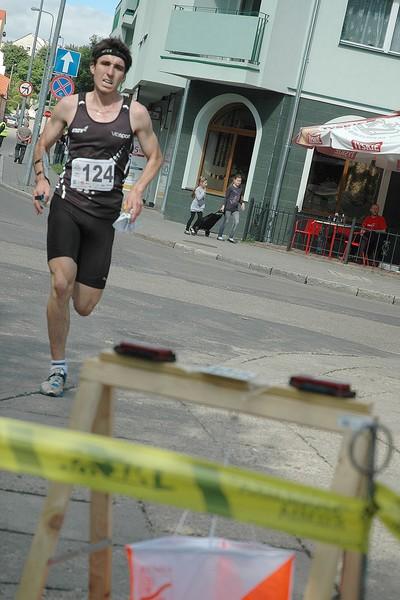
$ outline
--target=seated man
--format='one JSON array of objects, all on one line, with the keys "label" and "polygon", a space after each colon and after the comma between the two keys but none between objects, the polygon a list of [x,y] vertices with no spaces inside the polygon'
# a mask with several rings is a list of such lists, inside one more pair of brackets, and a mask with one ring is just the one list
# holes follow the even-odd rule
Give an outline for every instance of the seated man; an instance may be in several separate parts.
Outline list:
[{"label": "seated man", "polygon": [[379,215],[379,206],[376,204],[372,204],[370,208],[370,215],[363,219],[361,232],[362,239],[360,248],[366,253],[369,259],[376,261],[380,255],[380,252],[383,240],[383,233],[385,233],[387,229],[387,224],[384,217]]}]

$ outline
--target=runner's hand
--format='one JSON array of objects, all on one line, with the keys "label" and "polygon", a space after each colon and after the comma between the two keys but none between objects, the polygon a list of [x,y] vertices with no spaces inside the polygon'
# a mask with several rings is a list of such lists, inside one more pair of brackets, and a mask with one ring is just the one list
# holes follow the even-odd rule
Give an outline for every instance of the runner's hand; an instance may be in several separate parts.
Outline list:
[{"label": "runner's hand", "polygon": [[[50,195],[50,185],[46,179],[40,179],[36,184],[33,193],[33,204],[37,215],[42,214],[44,207],[48,203]],[[39,197],[42,196],[44,200],[40,200],[35,197]]]},{"label": "runner's hand", "polygon": [[126,197],[123,204],[123,211],[131,213],[131,218],[130,222],[133,223],[141,213],[143,206],[142,193],[137,190],[133,187]]}]

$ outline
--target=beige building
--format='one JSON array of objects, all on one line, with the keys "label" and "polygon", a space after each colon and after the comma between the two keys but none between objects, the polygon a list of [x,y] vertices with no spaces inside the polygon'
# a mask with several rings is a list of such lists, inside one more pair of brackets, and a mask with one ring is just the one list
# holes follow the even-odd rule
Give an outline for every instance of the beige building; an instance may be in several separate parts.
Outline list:
[{"label": "beige building", "polygon": [[[34,39],[34,35],[30,33],[16,40],[14,40],[13,44],[22,47],[27,51],[31,56]],[[36,46],[36,52],[47,45],[47,41],[46,41],[39,37],[37,37]]]}]

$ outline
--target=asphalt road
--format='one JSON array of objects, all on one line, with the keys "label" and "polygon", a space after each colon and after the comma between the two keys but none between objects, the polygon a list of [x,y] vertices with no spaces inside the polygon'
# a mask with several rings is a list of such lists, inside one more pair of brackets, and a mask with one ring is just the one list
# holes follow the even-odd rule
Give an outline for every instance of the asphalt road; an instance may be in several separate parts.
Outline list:
[{"label": "asphalt road", "polygon": [[[63,399],[49,399],[37,394],[39,382],[47,375],[48,357],[45,314],[48,280],[45,250],[45,219],[35,216],[27,199],[0,186],[0,338],[0,415],[60,426],[65,426],[82,360],[125,338],[133,337],[173,347],[183,361],[204,364],[220,364],[253,371],[272,383],[286,383],[289,375],[304,372],[351,382],[361,400],[374,402],[377,412],[394,433],[395,447],[392,462],[380,479],[398,490],[400,435],[399,312],[395,306],[265,276],[218,261],[186,254],[127,234],[117,235],[111,276],[101,304],[89,319],[73,315],[67,356],[70,363],[69,389]],[[308,483],[328,487],[340,441],[336,436],[292,425],[262,421],[136,394],[119,393],[115,427],[116,436],[198,455],[221,461],[228,447],[230,463]],[[0,597],[5,600],[12,597],[47,486],[42,480],[2,473],[0,479]],[[127,598],[128,577],[122,550],[122,544],[175,531],[181,514],[178,510],[146,504],[119,497],[115,499],[114,598]],[[379,525],[373,529],[367,599],[398,600],[400,545]],[[219,519],[216,534],[241,539],[254,539],[294,550],[297,556],[295,600],[300,599],[312,549],[311,542]],[[46,599],[85,599],[86,560],[76,559],[51,570]],[[80,547],[87,539],[87,492],[78,489],[74,495],[59,551]],[[184,533],[208,535],[210,517],[189,514],[183,529]]]}]

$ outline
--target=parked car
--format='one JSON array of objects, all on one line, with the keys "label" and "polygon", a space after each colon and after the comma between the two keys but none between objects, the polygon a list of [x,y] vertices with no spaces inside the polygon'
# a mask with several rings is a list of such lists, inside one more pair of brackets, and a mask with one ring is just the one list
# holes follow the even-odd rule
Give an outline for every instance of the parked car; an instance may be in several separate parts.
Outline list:
[{"label": "parked car", "polygon": [[5,115],[5,121],[7,126],[17,128],[18,126],[18,121],[16,116],[12,115]]}]

